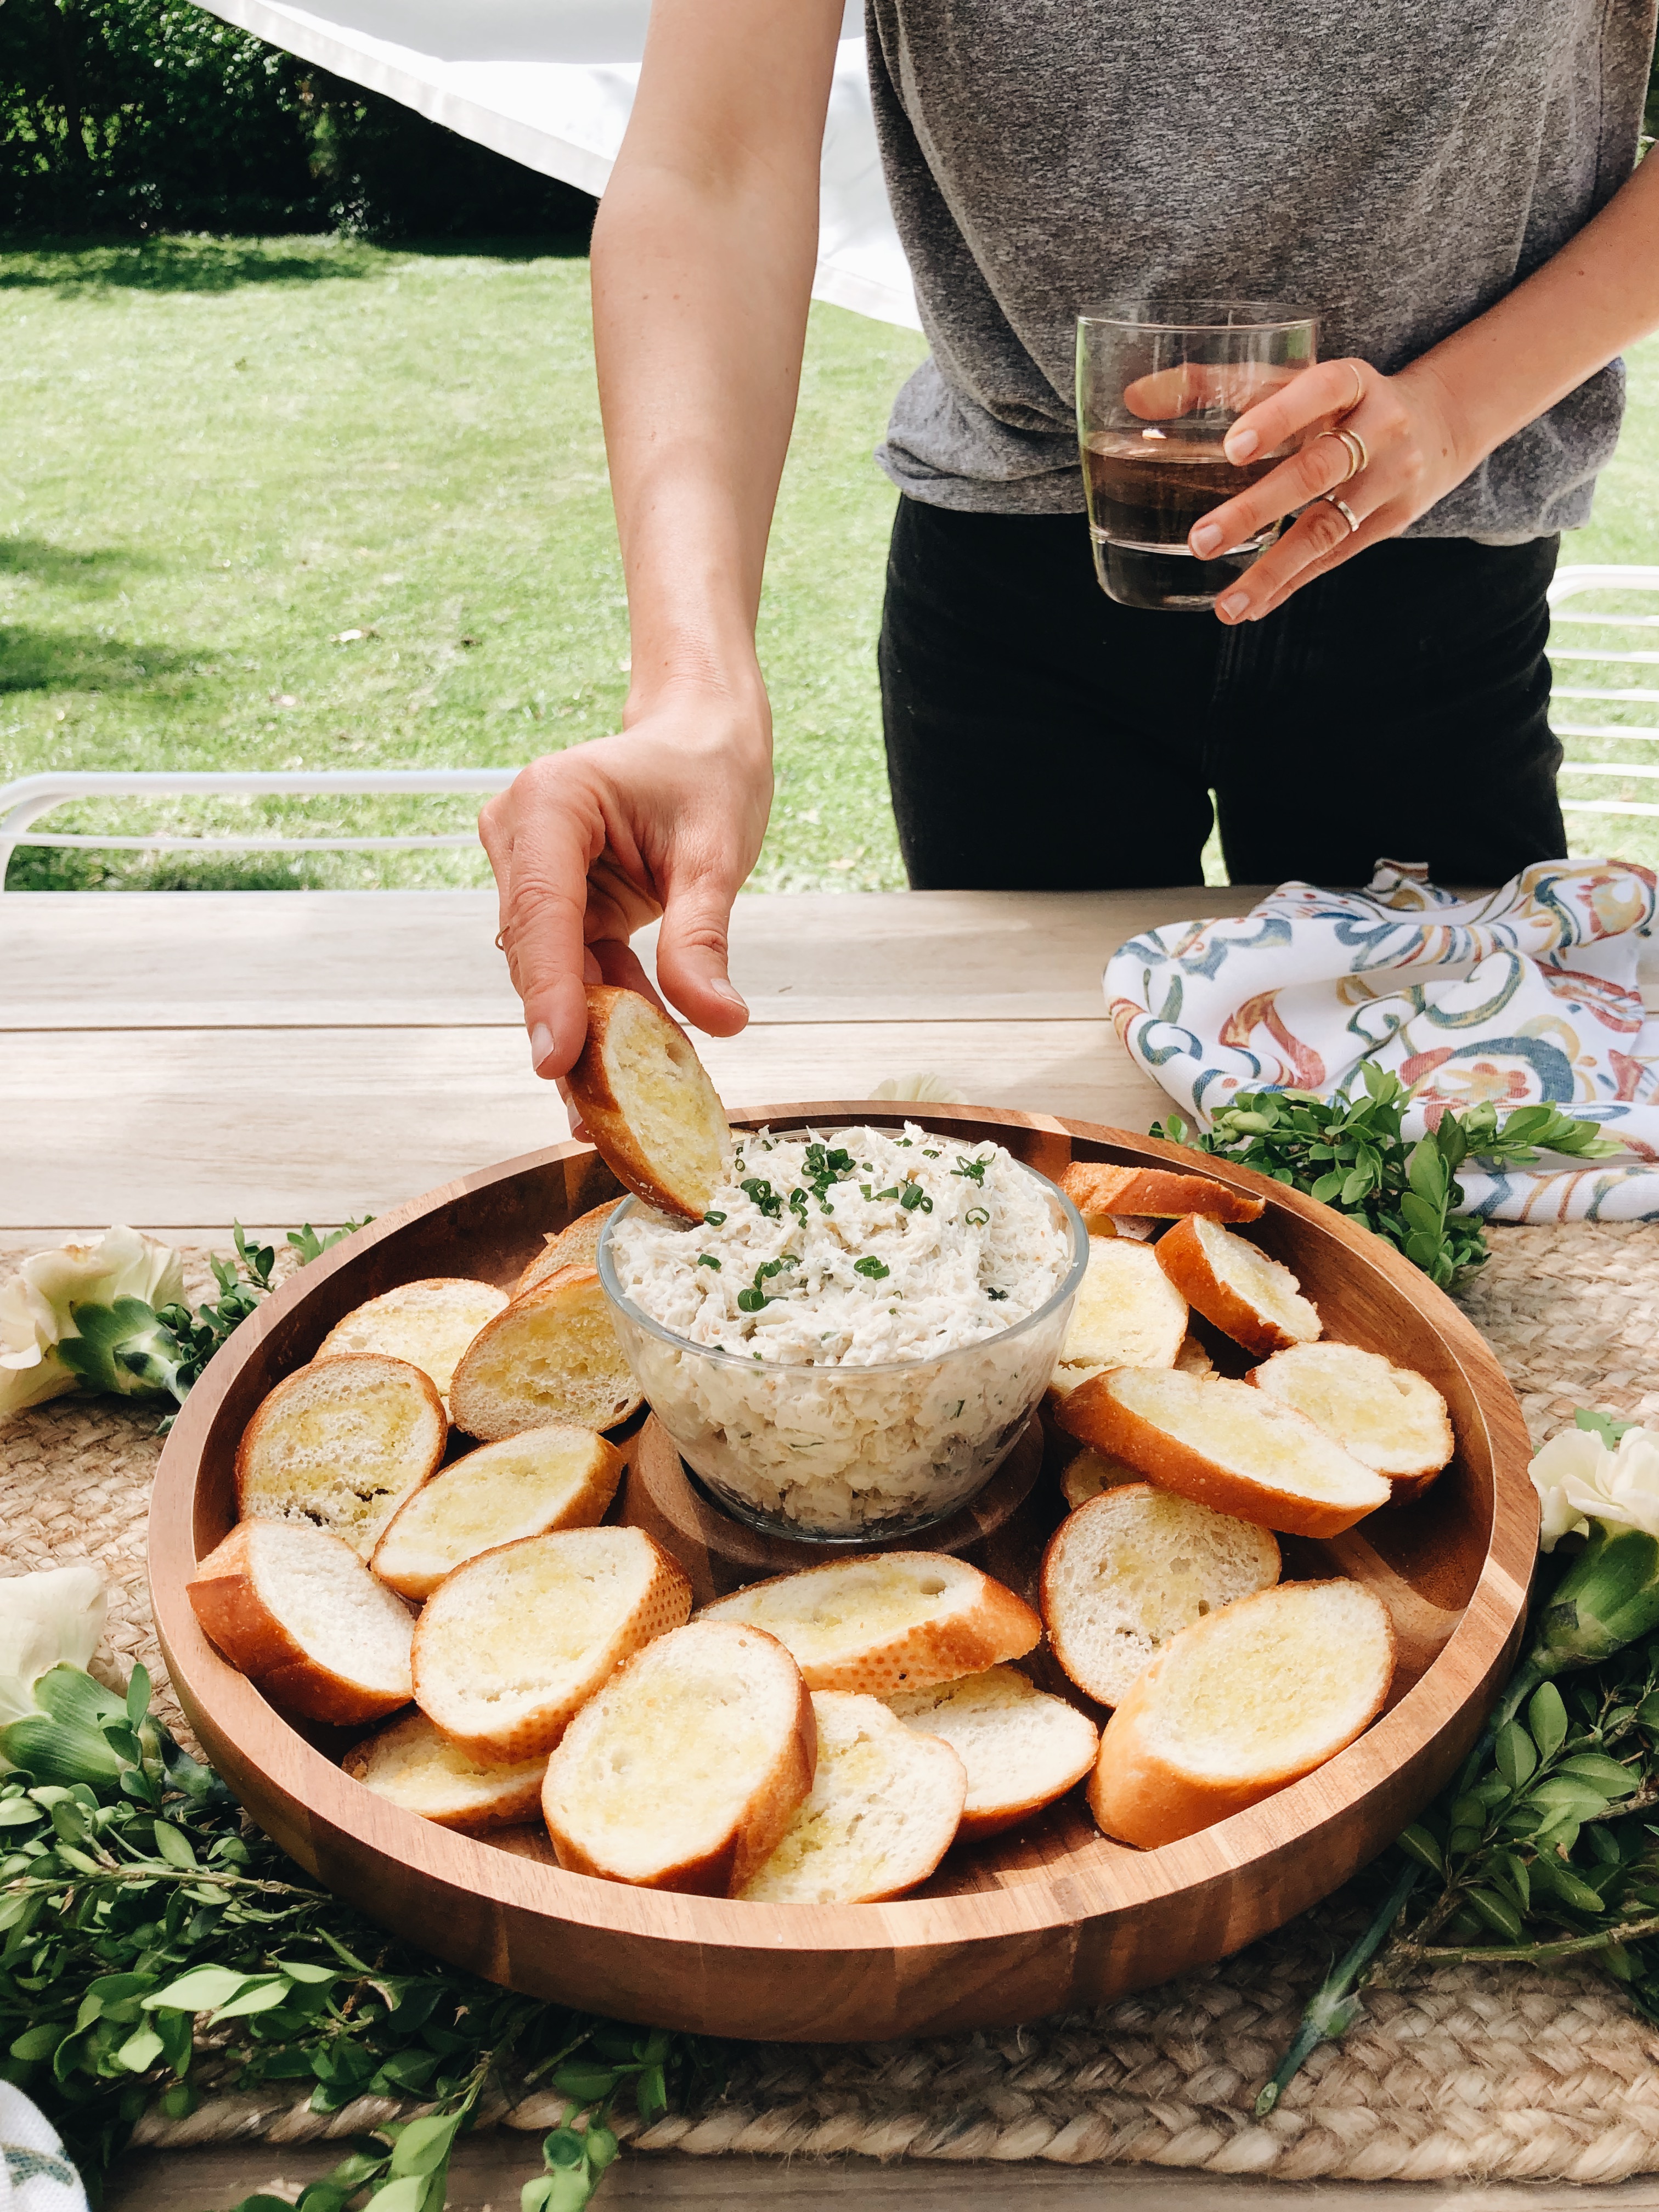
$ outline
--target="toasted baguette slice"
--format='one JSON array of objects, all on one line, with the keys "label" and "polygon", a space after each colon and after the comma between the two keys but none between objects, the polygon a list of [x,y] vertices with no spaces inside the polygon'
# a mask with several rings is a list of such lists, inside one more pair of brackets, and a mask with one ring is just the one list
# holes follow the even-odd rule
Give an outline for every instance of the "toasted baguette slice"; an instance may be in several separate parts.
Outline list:
[{"label": "toasted baguette slice", "polygon": [[517,1281],[513,1295],[518,1297],[565,1266],[595,1266],[599,1237],[605,1224],[622,1200],[614,1199],[581,1215],[562,1231],[547,1234],[544,1250],[528,1265]]},{"label": "toasted baguette slice", "polygon": [[631,1528],[588,1528],[527,1539],[468,1561],[438,1586],[419,1617],[413,1650],[415,1698],[441,1734],[480,1761],[516,1762],[552,1751],[577,1711],[631,1653],[688,1620],[691,1588],[675,1562],[643,1532]]},{"label": "toasted baguette slice", "polygon": [[811,1701],[794,1661],[775,1638],[744,1624],[698,1620],[672,1631],[636,1653],[575,1717],[549,1763],[541,1803],[560,1867],[647,1888],[720,1897],[734,1895],[769,1858],[808,1796],[815,1770],[817,1735]]},{"label": "toasted baguette slice", "polygon": [[1077,1206],[1093,1235],[1096,1221],[1117,1216],[1166,1218],[1197,1214],[1226,1223],[1256,1219],[1265,1209],[1265,1200],[1249,1197],[1210,1177],[1164,1170],[1119,1167],[1074,1160],[1060,1176],[1060,1186]]},{"label": "toasted baguette slice", "polygon": [[617,1179],[650,1205],[682,1218],[700,1222],[710,1202],[731,1144],[726,1112],[684,1030],[639,993],[593,984],[587,988],[587,1033],[583,1052],[568,1077],[568,1088],[597,1149]]},{"label": "toasted baguette slice", "polygon": [[1395,1664],[1395,1638],[1387,1608],[1362,1584],[1338,1580],[1286,1583],[1244,1598],[1186,1629],[1135,1683],[1105,1728],[1087,1799],[1105,1833],[1149,1850],[1177,1840],[1256,1803],[1322,1765],[1353,1741],[1378,1713],[1388,1694]]},{"label": "toasted baguette slice", "polygon": [[1040,1602],[1054,1657],[1072,1681],[1101,1705],[1117,1706],[1152,1661],[1186,1627],[1239,1598],[1275,1584],[1280,1571],[1279,1545],[1267,1530],[1142,1481],[1108,1490],[1067,1516],[1047,1547],[1040,1578]]},{"label": "toasted baguette slice", "polygon": [[450,1395],[454,1424],[468,1434],[491,1442],[554,1423],[574,1423],[598,1430],[611,1427],[629,1417],[643,1401],[615,1330],[596,1268],[567,1266],[514,1301],[474,1339],[456,1369]]},{"label": "toasted baguette slice", "polygon": [[388,1525],[370,1560],[374,1573],[405,1598],[423,1601],[443,1578],[470,1559],[527,1537],[600,1522],[617,1492],[623,1455],[593,1430],[568,1424],[534,1429],[473,1451],[438,1474],[405,1502]]},{"label": "toasted baguette slice", "polygon": [[1141,1473],[1122,1461],[1085,1447],[1069,1460],[1060,1473],[1060,1486],[1068,1507],[1074,1510],[1105,1492],[1126,1484],[1141,1484],[1145,1479]]},{"label": "toasted baguette slice", "polygon": [[1305,1414],[1360,1462],[1390,1480],[1395,1503],[1420,1496],[1449,1462],[1455,1445],[1444,1399],[1425,1377],[1358,1347],[1322,1341],[1280,1351],[1252,1371],[1247,1379],[1274,1399]]},{"label": "toasted baguette slice", "polygon": [[416,1711],[392,1723],[348,1751],[342,1763],[344,1772],[386,1801],[440,1825],[470,1834],[528,1822],[536,1818],[546,1761],[541,1757],[507,1765],[482,1764],[470,1758],[438,1732],[426,1716]]},{"label": "toasted baguette slice", "polygon": [[1208,1352],[1197,1336],[1189,1333],[1183,1340],[1172,1365],[1179,1371],[1200,1377],[1210,1376],[1217,1371]]},{"label": "toasted baguette slice", "polygon": [[1040,1640],[1042,1625],[1036,1613],[1008,1589],[955,1557],[923,1552],[894,1552],[847,1559],[754,1584],[703,1607],[700,1619],[744,1620],[766,1630],[790,1649],[810,1688],[884,1695],[957,1678],[1030,1651]]},{"label": "toasted baguette slice", "polygon": [[1124,1460],[1158,1486],[1265,1528],[1316,1538],[1337,1534],[1389,1500],[1389,1484],[1348,1454],[1306,1417],[1240,1381],[1196,1378],[1170,1370],[1119,1369],[1084,1384],[1064,1401],[1057,1416],[1061,1427],[1096,1449]]},{"label": "toasted baguette slice", "polygon": [[1091,1720],[1062,1698],[1042,1692],[1016,1668],[1000,1665],[953,1682],[896,1694],[882,1700],[908,1728],[948,1742],[962,1759],[967,1776],[967,1794],[957,1833],[966,1840],[997,1834],[1059,1798],[1092,1769],[1099,1734]]},{"label": "toasted baguette slice", "polygon": [[319,1360],[286,1377],[263,1401],[242,1436],[234,1465],[240,1516],[303,1522],[339,1535],[368,1558],[398,1506],[431,1476],[443,1458],[449,1425],[441,1396],[428,1376],[408,1362],[365,1352]]},{"label": "toasted baguette slice", "polygon": [[384,1293],[349,1313],[330,1332],[315,1356],[320,1359],[347,1353],[379,1353],[409,1363],[427,1374],[441,1397],[447,1399],[455,1364],[477,1332],[508,1304],[507,1293],[487,1283],[465,1279],[437,1279],[415,1281]]},{"label": "toasted baguette slice", "polygon": [[939,1737],[914,1731],[872,1696],[821,1692],[811,1698],[817,1725],[817,1767],[811,1792],[773,1852],[738,1893],[750,1902],[814,1904],[876,1902],[899,1895],[931,1875],[957,1832],[967,1791],[967,1773],[957,1751]]},{"label": "toasted baguette slice", "polygon": [[1180,1221],[1154,1248],[1160,1267],[1197,1312],[1252,1352],[1264,1353],[1318,1339],[1322,1326],[1316,1306],[1299,1293],[1298,1279],[1291,1270],[1231,1231],[1196,1214]]},{"label": "toasted baguette slice", "polygon": [[1158,1248],[1130,1240],[1091,1237],[1085,1273],[1076,1297],[1052,1385],[1056,1399],[1092,1375],[1119,1365],[1169,1367],[1175,1363],[1188,1333],[1188,1305],[1158,1264]]},{"label": "toasted baguette slice", "polygon": [[198,1565],[186,1589],[201,1627],[222,1652],[276,1705],[310,1719],[344,1725],[378,1720],[408,1703],[412,1693],[410,1644],[414,1623],[407,1606],[376,1581],[351,1545],[307,1523],[246,1519]]}]

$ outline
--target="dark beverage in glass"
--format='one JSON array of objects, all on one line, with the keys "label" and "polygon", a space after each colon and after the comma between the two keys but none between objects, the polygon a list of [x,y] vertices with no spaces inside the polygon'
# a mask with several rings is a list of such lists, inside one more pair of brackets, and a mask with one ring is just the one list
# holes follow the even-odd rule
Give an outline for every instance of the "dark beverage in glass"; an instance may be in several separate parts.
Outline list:
[{"label": "dark beverage in glass", "polygon": [[1199,519],[1269,472],[1291,448],[1285,446],[1238,466],[1226,460],[1223,440],[1234,420],[1315,360],[1316,326],[1312,319],[1258,305],[1182,302],[1161,310],[1141,305],[1091,312],[1079,318],[1078,391],[1080,450],[1097,577],[1109,596],[1127,605],[1168,611],[1205,610],[1278,534],[1277,523],[1203,561],[1189,553],[1187,537]]}]

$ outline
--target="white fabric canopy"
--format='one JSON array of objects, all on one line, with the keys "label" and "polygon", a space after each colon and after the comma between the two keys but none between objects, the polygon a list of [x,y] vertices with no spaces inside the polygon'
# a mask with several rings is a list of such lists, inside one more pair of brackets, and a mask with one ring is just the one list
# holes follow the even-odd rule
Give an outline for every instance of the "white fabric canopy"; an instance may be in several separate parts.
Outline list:
[{"label": "white fabric canopy", "polygon": [[[202,0],[216,15],[340,76],[407,104],[436,121],[530,167],[596,195],[603,192],[630,112],[649,9],[648,0],[331,0],[325,13],[275,0]],[[869,100],[861,28],[851,0],[836,61],[823,153],[821,225],[814,296],[875,319],[919,328],[909,275],[885,199]]]}]

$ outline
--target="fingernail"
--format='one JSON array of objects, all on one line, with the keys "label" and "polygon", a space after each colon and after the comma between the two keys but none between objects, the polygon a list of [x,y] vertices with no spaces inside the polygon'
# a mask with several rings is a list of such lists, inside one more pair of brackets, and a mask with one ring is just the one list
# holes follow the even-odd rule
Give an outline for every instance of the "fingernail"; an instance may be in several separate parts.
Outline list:
[{"label": "fingernail", "polygon": [[1258,449],[1259,437],[1252,431],[1237,430],[1229,434],[1224,442],[1224,449],[1227,459],[1235,464],[1243,463],[1254,456]]},{"label": "fingernail", "polygon": [[1218,603],[1219,612],[1230,620],[1237,620],[1248,611],[1249,602],[1247,594],[1242,592],[1236,592],[1227,595]]},{"label": "fingernail", "polygon": [[721,976],[710,979],[709,987],[713,992],[747,1012],[746,1002],[728,979]]},{"label": "fingernail", "polygon": [[1207,556],[1220,544],[1223,533],[1218,526],[1210,523],[1205,523],[1195,527],[1190,534],[1189,542],[1194,552],[1200,556]]},{"label": "fingernail", "polygon": [[532,1069],[538,1071],[552,1053],[553,1041],[550,1029],[545,1024],[538,1022],[532,1028],[530,1034],[530,1049]]}]

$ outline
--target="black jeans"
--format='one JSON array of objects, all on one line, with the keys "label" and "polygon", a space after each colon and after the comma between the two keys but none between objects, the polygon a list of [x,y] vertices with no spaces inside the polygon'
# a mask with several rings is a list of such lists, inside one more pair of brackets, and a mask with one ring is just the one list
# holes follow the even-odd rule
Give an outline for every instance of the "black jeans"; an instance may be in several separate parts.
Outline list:
[{"label": "black jeans", "polygon": [[1095,580],[1085,518],[957,513],[900,498],[890,552],[879,660],[890,787],[908,878],[915,888],[1097,889],[1199,883],[1215,791],[1224,857],[1233,882],[1364,884],[1378,856],[1427,862],[1436,882],[1496,885],[1532,861],[1560,858],[1567,848],[1554,782],[1562,753],[1548,726],[1547,591],[1559,540],[1492,548],[1461,539],[1387,541],[1306,586],[1263,622],[1228,629],[1211,615],[1132,611],[1108,599]]}]

